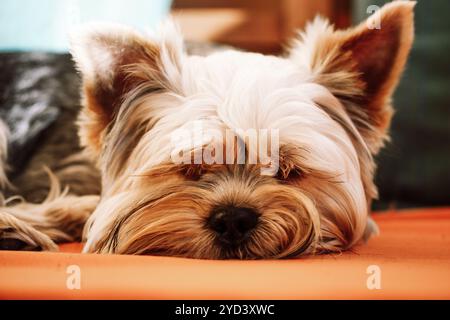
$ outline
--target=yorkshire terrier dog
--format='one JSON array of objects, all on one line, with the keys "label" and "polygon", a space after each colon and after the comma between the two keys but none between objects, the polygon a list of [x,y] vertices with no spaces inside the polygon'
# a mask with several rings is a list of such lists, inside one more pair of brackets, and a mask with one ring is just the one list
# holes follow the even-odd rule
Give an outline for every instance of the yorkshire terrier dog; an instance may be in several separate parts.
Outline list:
[{"label": "yorkshire terrier dog", "polygon": [[[78,121],[81,144],[101,174],[101,195],[76,196],[68,189],[58,195],[58,183],[50,172],[54,185],[47,200],[40,204],[7,200],[0,212],[0,238],[4,241],[14,239],[26,243],[25,249],[56,250],[56,243],[82,238],[85,242],[84,253],[143,254],[209,259],[275,259],[346,250],[378,231],[369,217],[370,205],[378,193],[373,181],[376,167],[374,157],[389,137],[388,131],[392,115],[391,98],[404,68],[413,40],[413,1],[393,1],[356,28],[335,31],[324,19],[317,18],[293,41],[287,54],[281,57],[227,50],[204,56],[187,55],[182,38],[171,22],[164,24],[157,36],[143,35],[126,27],[111,25],[90,25],[79,30],[72,38],[72,53],[83,80],[83,107]],[[6,139],[0,134],[1,147],[5,155]],[[261,156],[261,149],[268,150],[270,161]]]}]

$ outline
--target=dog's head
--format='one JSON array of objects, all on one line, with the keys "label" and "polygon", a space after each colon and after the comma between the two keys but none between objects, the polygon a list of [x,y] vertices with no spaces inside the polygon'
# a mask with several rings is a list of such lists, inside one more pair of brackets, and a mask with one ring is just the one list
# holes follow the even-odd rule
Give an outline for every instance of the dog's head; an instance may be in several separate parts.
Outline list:
[{"label": "dog's head", "polygon": [[[102,174],[102,200],[86,226],[86,252],[169,255],[199,258],[240,258],[247,259],[292,257],[307,253],[344,250],[362,239],[366,231],[369,206],[377,194],[373,181],[375,166],[373,159],[387,138],[392,112],[390,101],[413,41],[413,2],[393,2],[359,26],[345,31],[336,31],[323,19],[316,19],[293,43],[286,58],[233,51],[218,52],[205,57],[186,55],[182,38],[172,24],[166,24],[157,37],[145,36],[125,27],[111,26],[89,27],[74,37],[72,51],[83,77],[84,107],[80,119],[80,136],[83,144],[97,162]],[[263,161],[265,153],[271,161]]]}]

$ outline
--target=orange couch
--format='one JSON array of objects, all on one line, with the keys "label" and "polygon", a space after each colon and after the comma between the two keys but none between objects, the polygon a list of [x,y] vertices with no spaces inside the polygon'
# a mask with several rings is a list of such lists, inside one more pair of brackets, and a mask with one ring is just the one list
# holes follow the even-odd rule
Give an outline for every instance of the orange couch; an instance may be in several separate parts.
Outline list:
[{"label": "orange couch", "polygon": [[[393,299],[401,298],[412,299],[450,299],[450,208],[393,212],[375,215],[381,230],[381,235],[370,240],[368,244],[359,246],[348,252],[338,255],[331,255],[279,261],[207,261],[173,258],[142,256],[80,255],[81,244],[61,245],[61,253],[0,252],[0,298],[5,299],[293,299]],[[80,267],[81,288],[73,290],[67,289],[68,269],[72,264]],[[367,282],[369,275],[366,270],[373,264],[379,267],[381,289],[368,290]]]}]

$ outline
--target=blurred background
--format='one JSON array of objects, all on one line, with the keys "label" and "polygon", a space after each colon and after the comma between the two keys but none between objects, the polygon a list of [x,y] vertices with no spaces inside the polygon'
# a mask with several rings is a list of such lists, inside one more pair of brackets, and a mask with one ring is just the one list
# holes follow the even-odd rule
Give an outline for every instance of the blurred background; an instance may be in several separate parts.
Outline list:
[{"label": "blurred background", "polygon": [[[110,21],[129,24],[144,30],[153,28],[170,12],[179,24],[186,39],[193,43],[216,43],[268,54],[279,54],[292,36],[317,14],[327,17],[337,28],[346,28],[367,18],[369,5],[381,6],[388,1],[375,0],[145,0],[2,0],[0,11],[0,115],[10,126],[13,134],[11,162],[21,170],[27,169],[35,154],[37,145],[51,139],[49,130],[69,109],[76,113],[78,105],[75,75],[67,50],[67,33],[78,24],[95,20]],[[377,182],[380,188],[380,200],[373,203],[376,209],[450,205],[450,19],[446,16],[450,10],[450,0],[419,0],[416,9],[416,40],[406,72],[395,96],[394,104],[397,111],[392,128],[392,141],[379,157],[379,167]],[[61,91],[67,91],[67,95],[61,95]],[[15,175],[20,176],[16,169]]]}]

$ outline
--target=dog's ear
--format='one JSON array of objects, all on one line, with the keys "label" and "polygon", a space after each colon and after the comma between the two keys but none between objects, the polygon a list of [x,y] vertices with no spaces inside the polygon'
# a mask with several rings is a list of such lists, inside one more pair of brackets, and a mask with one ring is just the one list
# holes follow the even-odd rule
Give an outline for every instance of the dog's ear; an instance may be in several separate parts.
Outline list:
[{"label": "dog's ear", "polygon": [[176,91],[179,78],[180,68],[183,51],[183,41],[172,22],[168,22],[162,28],[158,38],[143,35],[128,27],[111,24],[91,24],[83,26],[73,32],[71,36],[71,52],[82,76],[83,96],[84,108],[80,116],[80,134],[83,145],[93,152],[95,157],[101,148],[105,130],[114,119],[127,94],[144,84],[147,91],[151,90],[157,92],[167,90]]},{"label": "dog's ear", "polygon": [[391,97],[402,73],[413,42],[414,34],[413,8],[416,2],[404,1],[395,1],[384,6],[381,10],[377,11],[365,22],[354,28],[343,31],[335,31],[325,20],[318,18],[308,26],[305,33],[301,34],[300,39],[295,41],[291,53],[291,59],[309,70],[316,82],[327,87],[334,95],[343,101],[348,113],[373,153],[377,153],[387,137],[387,133],[392,117]]}]

